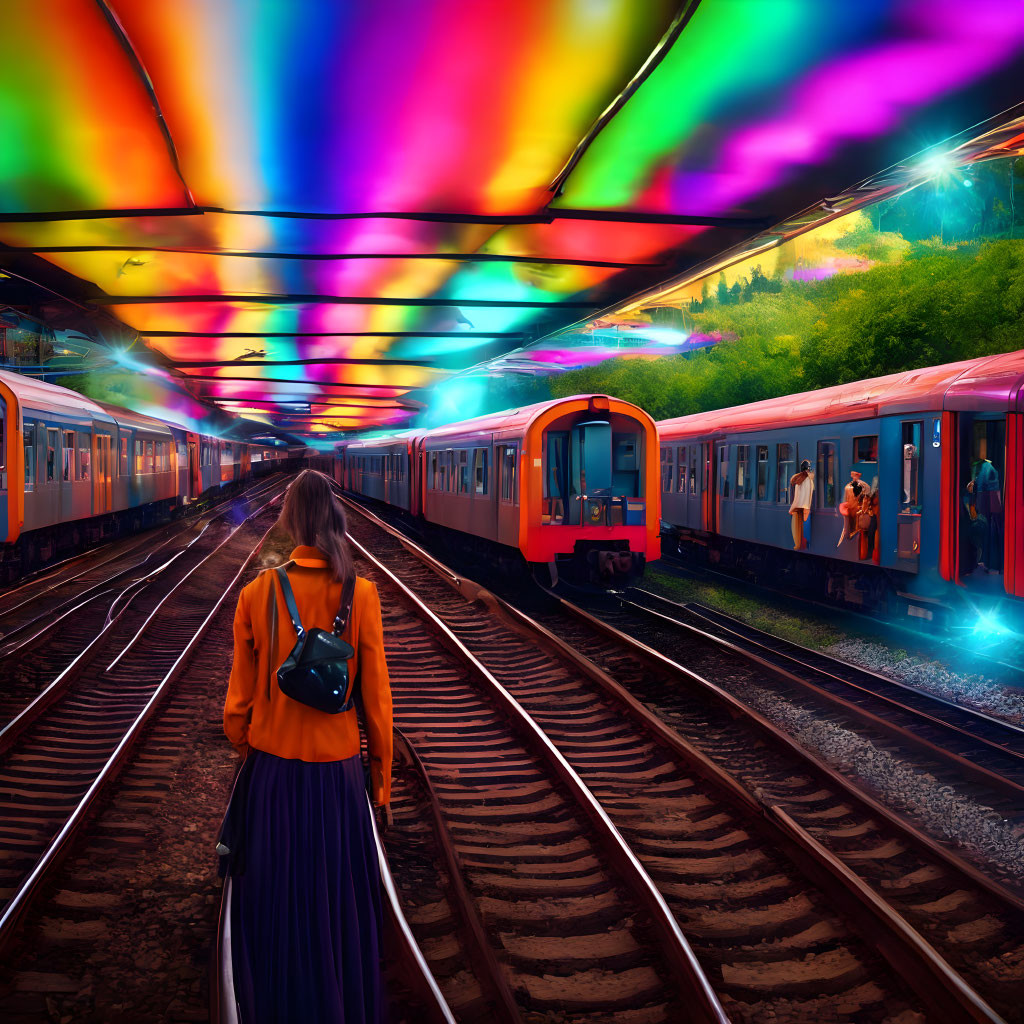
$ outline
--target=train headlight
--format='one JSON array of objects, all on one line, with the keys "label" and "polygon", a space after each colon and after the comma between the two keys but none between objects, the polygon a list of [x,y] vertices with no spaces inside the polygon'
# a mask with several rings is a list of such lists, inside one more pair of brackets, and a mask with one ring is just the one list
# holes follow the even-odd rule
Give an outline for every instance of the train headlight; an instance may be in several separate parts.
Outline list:
[{"label": "train headlight", "polygon": [[592,523],[599,523],[602,517],[602,508],[600,504],[594,504],[590,504],[589,517]]}]

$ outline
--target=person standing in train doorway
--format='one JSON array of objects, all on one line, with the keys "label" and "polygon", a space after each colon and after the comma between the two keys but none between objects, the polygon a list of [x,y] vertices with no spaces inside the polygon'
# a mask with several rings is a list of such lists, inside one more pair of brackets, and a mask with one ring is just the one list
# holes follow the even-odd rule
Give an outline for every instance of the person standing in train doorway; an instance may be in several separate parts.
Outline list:
[{"label": "person standing in train doorway", "polygon": [[792,476],[789,483],[792,495],[792,502],[789,510],[791,517],[792,534],[794,542],[794,550],[801,550],[807,546],[804,528],[809,519],[814,486],[814,474],[810,471],[810,462],[804,459],[801,463],[799,472]]},{"label": "person standing in train doorway", "polygon": [[224,733],[244,759],[221,833],[222,872],[232,878],[231,932],[235,991],[243,1022],[377,1024],[382,1018],[382,910],[377,856],[360,747],[360,732],[355,707],[331,714],[285,694],[281,687],[299,648],[294,621],[299,619],[305,638],[322,637],[313,627],[340,633],[338,668],[347,664],[349,687],[344,696],[359,694],[369,756],[369,790],[382,822],[389,821],[392,751],[392,699],[384,649],[380,603],[374,583],[356,576],[346,538],[345,515],[326,475],[310,470],[300,473],[287,491],[279,522],[296,544],[288,564],[262,573],[241,591],[234,622],[234,658],[224,710]]},{"label": "person standing in train doorway", "polygon": [[991,574],[1001,571],[1002,555],[1002,527],[1003,507],[999,472],[987,456],[987,439],[981,438],[979,449],[979,455],[972,467],[972,478],[967,485],[970,503],[974,507],[979,518],[983,517],[984,529],[978,531],[980,542],[978,546],[978,567]]}]

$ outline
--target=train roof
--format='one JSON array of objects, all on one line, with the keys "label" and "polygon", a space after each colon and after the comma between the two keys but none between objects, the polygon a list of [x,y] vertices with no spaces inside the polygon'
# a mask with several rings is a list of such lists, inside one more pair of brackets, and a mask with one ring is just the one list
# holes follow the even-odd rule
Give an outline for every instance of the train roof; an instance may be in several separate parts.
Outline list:
[{"label": "train roof", "polygon": [[161,435],[169,435],[172,427],[178,426],[144,414],[108,403],[100,402],[99,405],[118,423],[119,427],[124,426],[136,429],[142,428]]},{"label": "train roof", "polygon": [[1024,412],[1024,351],[1008,353],[915,370],[714,411],[658,421],[659,432],[681,437],[770,429],[783,425],[863,419],[885,415],[910,414],[942,410],[967,410],[998,413]]},{"label": "train roof", "polygon": [[71,390],[14,372],[0,370],[0,380],[14,392],[22,404],[38,410],[63,410],[80,414],[92,414],[105,419],[109,418],[100,405],[87,397]]},{"label": "train roof", "polygon": [[493,433],[520,428],[524,430],[537,417],[546,410],[563,403],[582,401],[590,402],[594,399],[602,399],[606,402],[613,401],[632,406],[632,404],[610,396],[598,394],[582,394],[557,399],[492,414],[450,424],[435,429],[415,431],[416,435],[432,439],[455,436],[467,433]]}]

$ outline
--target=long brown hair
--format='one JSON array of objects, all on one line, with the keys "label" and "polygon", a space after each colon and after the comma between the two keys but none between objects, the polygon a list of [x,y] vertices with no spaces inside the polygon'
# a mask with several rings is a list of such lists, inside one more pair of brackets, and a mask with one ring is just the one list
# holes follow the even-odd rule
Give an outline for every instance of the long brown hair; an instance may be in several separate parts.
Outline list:
[{"label": "long brown hair", "polygon": [[333,492],[331,479],[319,471],[303,470],[287,489],[278,523],[292,536],[296,545],[314,546],[327,555],[335,580],[343,582],[355,572],[346,536],[346,519],[343,507]]}]

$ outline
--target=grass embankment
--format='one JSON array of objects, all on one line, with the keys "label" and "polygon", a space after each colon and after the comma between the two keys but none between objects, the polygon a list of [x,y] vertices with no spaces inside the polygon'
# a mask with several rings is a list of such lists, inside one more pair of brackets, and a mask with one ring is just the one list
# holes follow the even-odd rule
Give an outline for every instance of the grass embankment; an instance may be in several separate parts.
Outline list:
[{"label": "grass embankment", "polygon": [[725,585],[671,575],[649,567],[645,572],[642,585],[654,592],[678,602],[695,602],[732,616],[754,627],[774,634],[782,638],[818,650],[824,649],[844,638],[844,635],[822,622],[792,614],[757,599],[739,594]]}]

